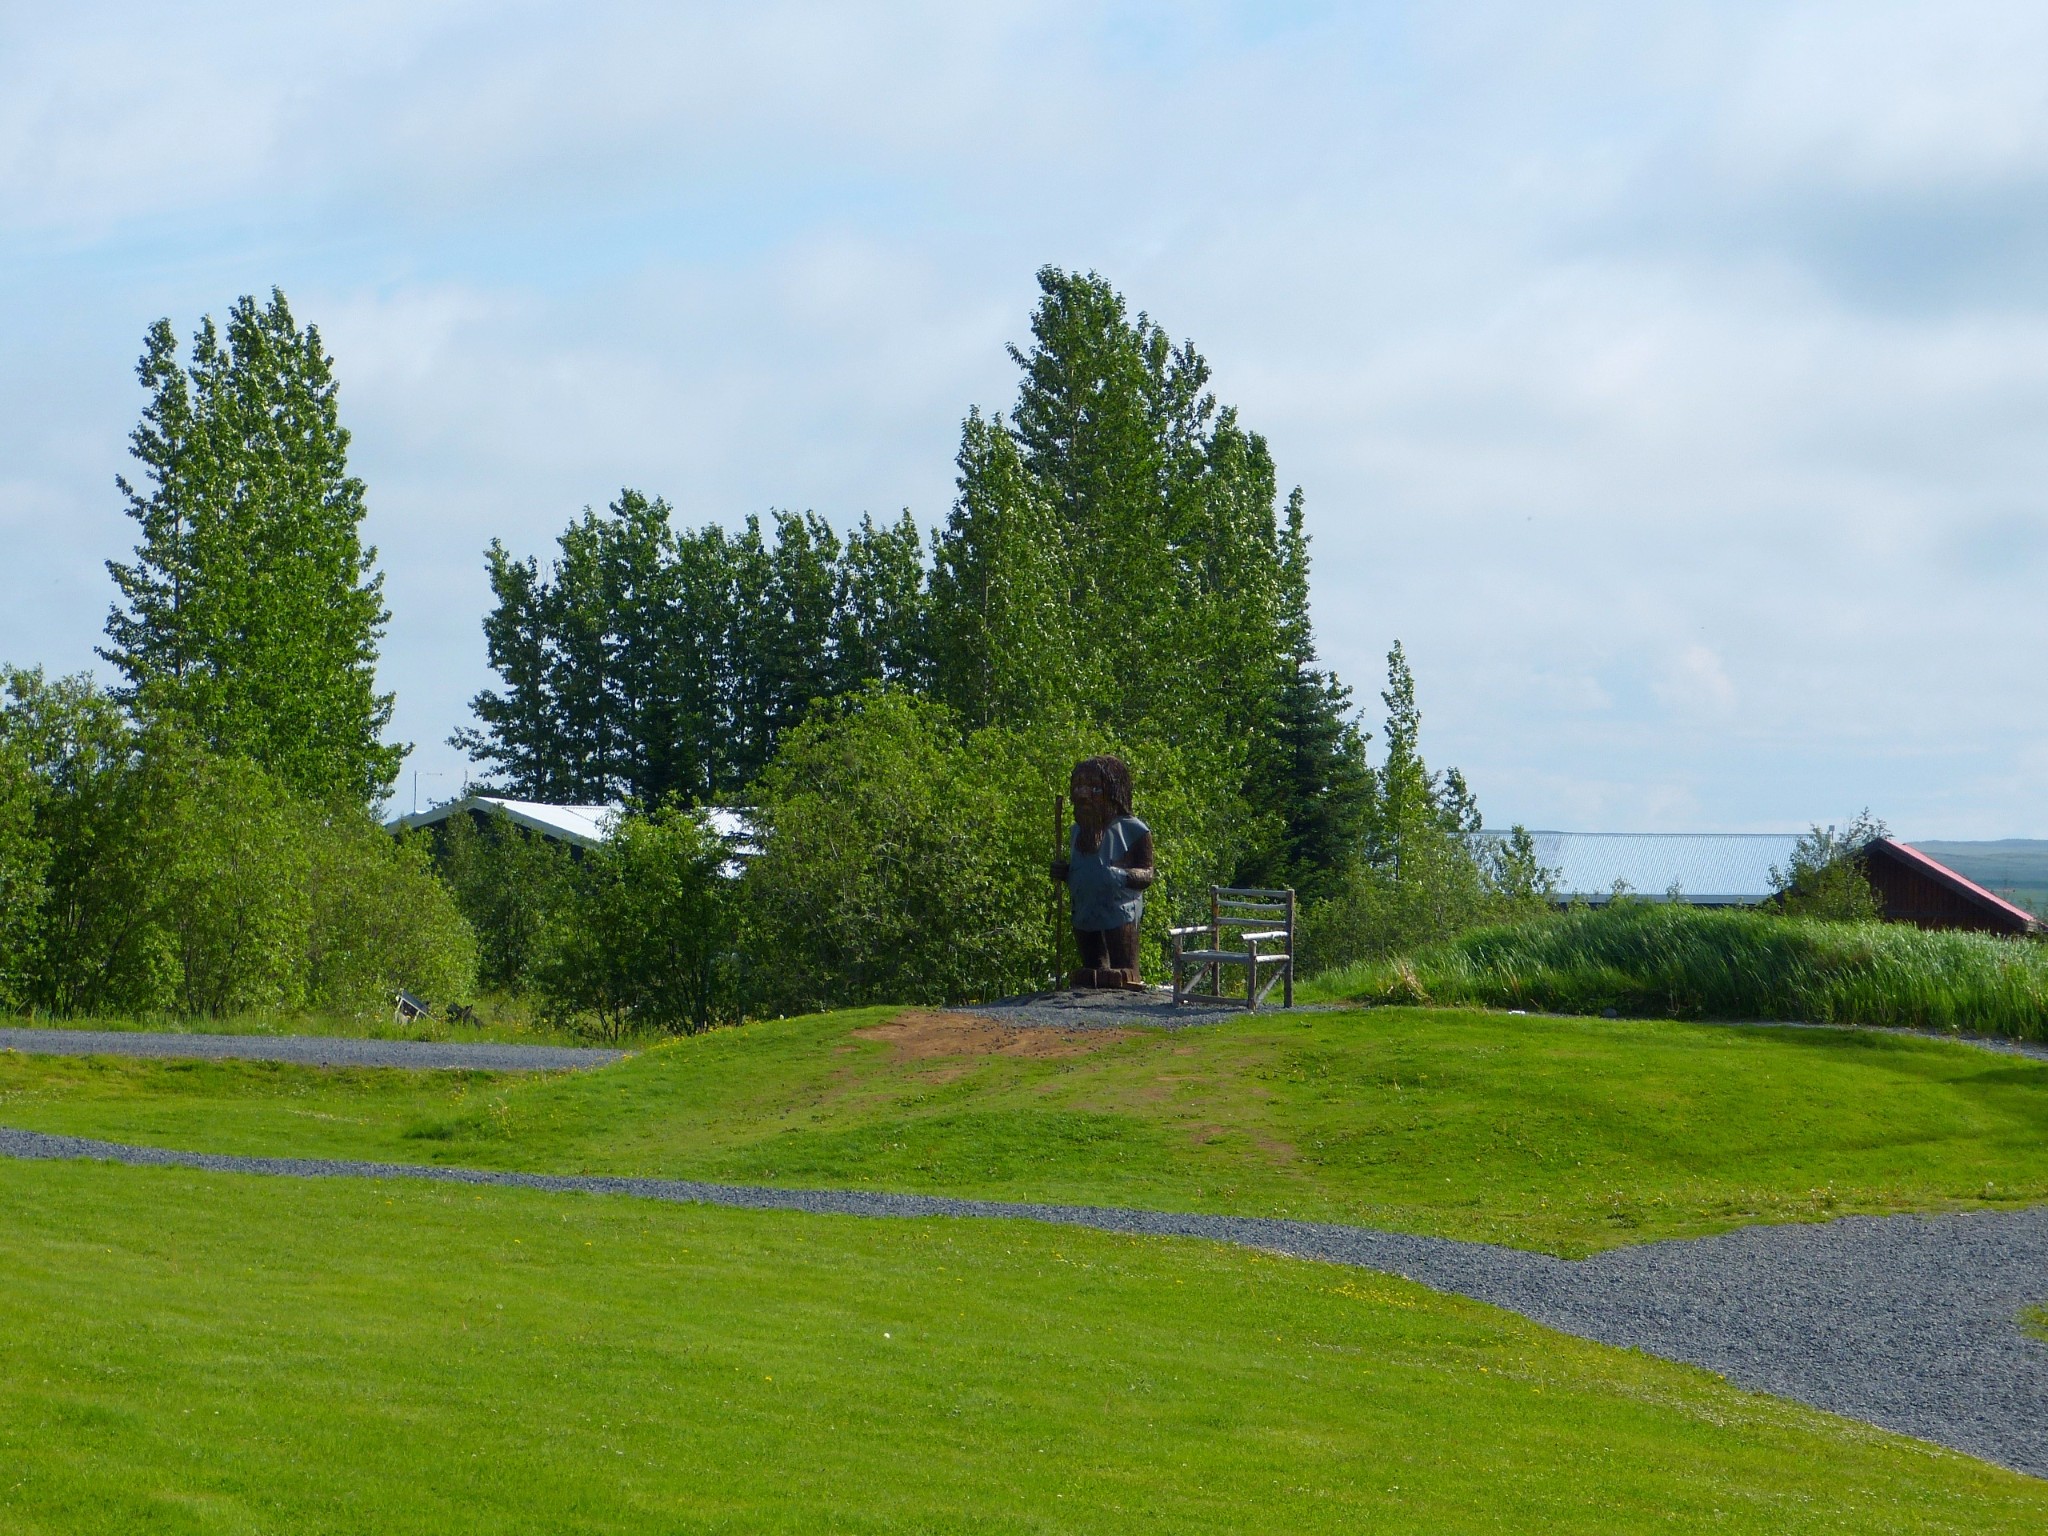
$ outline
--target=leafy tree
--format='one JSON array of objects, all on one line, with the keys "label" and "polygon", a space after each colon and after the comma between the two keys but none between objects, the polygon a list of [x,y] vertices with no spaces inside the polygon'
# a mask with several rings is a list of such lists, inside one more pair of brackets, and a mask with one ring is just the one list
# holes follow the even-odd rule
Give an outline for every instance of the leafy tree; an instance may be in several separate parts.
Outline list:
[{"label": "leafy tree", "polygon": [[24,761],[33,780],[34,833],[46,851],[45,888],[39,920],[39,948],[27,994],[31,1004],[66,1016],[96,1011],[114,1003],[166,1004],[176,978],[152,922],[150,846],[132,819],[138,736],[124,711],[85,674],[51,680],[39,670],[8,669],[4,733],[11,750]]},{"label": "leafy tree", "polygon": [[932,606],[938,693],[972,723],[1030,720],[1068,708],[1095,722],[1187,744],[1201,738],[1230,748],[1268,727],[1278,676],[1281,587],[1273,464],[1266,445],[1208,392],[1209,366],[1189,344],[1178,347],[1143,314],[1134,319],[1107,281],[1045,268],[1030,350],[1011,349],[1023,376],[1011,418],[970,415],[963,430],[958,501],[936,540]]},{"label": "leafy tree", "polygon": [[751,780],[814,701],[876,677],[909,676],[921,667],[917,550],[914,525],[879,530],[870,523],[845,544],[817,517],[777,513],[770,538],[755,517],[735,536],[714,526],[695,532],[676,530],[668,504],[628,489],[602,514],[587,510],[560,538],[558,556],[544,575],[536,560],[517,561],[496,542],[486,554],[497,606],[484,622],[489,659],[505,685],[472,700],[481,728],[456,731],[452,740],[526,796],[560,802],[710,802],[731,795]]},{"label": "leafy tree", "polygon": [[174,723],[216,755],[249,757],[302,797],[370,804],[388,793],[406,749],[382,742],[393,698],[375,691],[377,648],[387,617],[374,551],[360,543],[364,485],[346,471],[349,434],[339,423],[336,380],[316,327],[298,327],[281,292],[274,290],[269,305],[238,299],[223,334],[208,317],[195,333],[189,363],[181,364],[168,319],[151,327],[137,374],[151,397],[130,444],[143,469],[142,486],[118,481],[142,535],[132,564],[108,563],[123,601],[109,615],[104,656],[123,673],[120,698],[148,718]]},{"label": "leafy tree", "polygon": [[359,805],[307,805],[250,759],[219,756],[165,721],[139,727],[86,676],[48,680],[38,671],[9,671],[0,724],[0,767],[18,763],[26,773],[33,838],[42,876],[35,945],[6,966],[15,998],[61,1015],[170,1012],[207,1016],[312,1003],[351,1008],[383,1006],[393,985],[466,991],[475,961],[467,928],[417,851],[399,850]]},{"label": "leafy tree", "polygon": [[1147,923],[1155,935],[1206,900],[1206,887],[1230,867],[1228,793],[1175,749],[1159,742],[1128,744],[1075,720],[987,728],[962,735],[959,719],[945,707],[900,690],[871,690],[816,710],[790,737],[753,792],[761,851],[749,864],[743,882],[754,1007],[779,1013],[879,1000],[939,1003],[992,997],[1044,984],[1052,972],[1052,797],[1077,759],[1104,750],[1125,754],[1140,785],[1138,810],[1158,833],[1161,877],[1147,901]]},{"label": "leafy tree", "polygon": [[472,994],[477,976],[478,944],[450,889],[436,876],[428,839],[412,836],[393,838],[368,815],[348,808],[308,812],[311,905],[306,958],[306,990],[309,1002],[331,1010],[364,1014],[388,1012],[400,987],[438,1003],[466,1001]]},{"label": "leafy tree", "polygon": [[1300,491],[1289,497],[1281,540],[1281,630],[1283,667],[1268,733],[1262,738],[1255,779],[1264,788],[1263,801],[1279,824],[1278,835],[1241,865],[1237,878],[1262,886],[1292,885],[1307,903],[1331,896],[1364,849],[1376,807],[1375,780],[1365,751],[1369,737],[1352,722],[1349,689],[1318,663],[1309,611],[1308,550]]},{"label": "leafy tree", "polygon": [[37,785],[27,751],[0,732],[0,1009],[16,1009],[27,1001],[39,966],[41,930],[50,848],[36,827]]},{"label": "leafy tree", "polygon": [[168,1007],[183,1015],[225,1016],[253,1008],[293,1008],[306,1001],[306,960],[312,924],[312,841],[303,808],[283,786],[248,758],[216,757],[179,735],[157,734],[144,742],[126,805],[126,830],[139,844],[148,876],[144,891],[154,941],[168,958],[169,998],[125,999],[133,1007]]},{"label": "leafy tree", "polygon": [[1874,922],[1882,919],[1882,901],[1868,879],[1866,850],[1871,842],[1891,836],[1887,825],[1865,809],[1843,827],[1815,825],[1796,843],[1786,868],[1772,867],[1769,878],[1775,890],[1774,907],[1785,915],[1843,922]]},{"label": "leafy tree", "polygon": [[589,851],[576,868],[569,899],[550,932],[538,972],[545,1017],[614,1040],[640,1029],[692,1034],[734,1017],[729,903],[722,871],[729,850],[688,808],[669,808],[644,816],[626,816],[603,846]]},{"label": "leafy tree", "polygon": [[1361,856],[1306,913],[1303,966],[1310,971],[1328,970],[1364,958],[1400,953],[1485,923],[1530,918],[1546,912],[1551,887],[1527,831],[1517,826],[1505,838],[1479,839],[1480,815],[1470,788],[1458,770],[1431,771],[1420,752],[1421,715],[1405,650],[1397,641],[1388,656],[1383,756],[1364,795],[1364,833]]},{"label": "leafy tree", "polygon": [[527,992],[534,981],[546,936],[568,902],[575,864],[569,847],[529,833],[495,812],[480,821],[468,815],[451,817],[434,830],[435,867],[476,936],[479,949],[479,982],[486,988],[517,995]]},{"label": "leafy tree", "polygon": [[957,462],[959,494],[944,533],[935,539],[929,601],[932,691],[970,727],[1083,715],[1083,701],[1106,682],[1089,670],[1078,612],[1072,607],[1064,525],[1027,471],[1017,444],[1000,416],[987,420],[975,409],[966,420]]}]

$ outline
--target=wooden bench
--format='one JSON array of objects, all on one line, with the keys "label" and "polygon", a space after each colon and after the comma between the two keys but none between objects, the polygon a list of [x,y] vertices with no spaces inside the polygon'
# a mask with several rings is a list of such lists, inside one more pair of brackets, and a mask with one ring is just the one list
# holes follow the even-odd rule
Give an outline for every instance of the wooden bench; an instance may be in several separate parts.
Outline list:
[{"label": "wooden bench", "polygon": [[[1276,983],[1283,984],[1283,1007],[1293,1007],[1293,973],[1297,904],[1294,890],[1211,887],[1211,913],[1209,923],[1170,929],[1174,1002],[1238,1002],[1237,998],[1223,996],[1221,980],[1224,967],[1243,967],[1247,977],[1243,1007],[1254,1012]],[[1207,935],[1206,947],[1186,949],[1183,942],[1192,935]],[[1234,948],[1225,946],[1225,930],[1234,930]],[[1194,990],[1205,975],[1207,992]],[[1268,968],[1263,983],[1261,967]],[[1278,948],[1261,949],[1277,942]]]}]

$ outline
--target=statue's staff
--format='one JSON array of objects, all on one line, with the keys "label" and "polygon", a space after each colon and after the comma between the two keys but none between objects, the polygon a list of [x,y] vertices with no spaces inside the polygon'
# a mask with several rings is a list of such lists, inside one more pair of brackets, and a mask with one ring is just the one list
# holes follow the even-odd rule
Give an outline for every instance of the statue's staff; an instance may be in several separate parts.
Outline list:
[{"label": "statue's staff", "polygon": [[[1066,888],[1064,881],[1055,879],[1048,908],[1053,931],[1053,968],[1054,988],[1059,988],[1065,979],[1063,934],[1067,925],[1064,912]],[[1056,791],[1054,798],[1054,861],[1062,860],[1066,853],[1066,838],[1065,797]]]}]

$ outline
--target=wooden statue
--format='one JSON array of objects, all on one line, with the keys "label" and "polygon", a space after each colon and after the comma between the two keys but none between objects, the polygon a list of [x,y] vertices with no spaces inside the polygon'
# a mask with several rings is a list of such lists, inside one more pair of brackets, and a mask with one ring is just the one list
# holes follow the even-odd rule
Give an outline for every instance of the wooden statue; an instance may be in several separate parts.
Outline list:
[{"label": "wooden statue", "polygon": [[1092,756],[1074,767],[1069,786],[1075,814],[1066,857],[1053,860],[1051,878],[1068,886],[1071,896],[1071,920],[1081,965],[1070,978],[1076,988],[1142,988],[1139,965],[1139,932],[1145,893],[1156,877],[1152,836],[1145,824],[1133,815],[1130,771],[1118,757]]}]

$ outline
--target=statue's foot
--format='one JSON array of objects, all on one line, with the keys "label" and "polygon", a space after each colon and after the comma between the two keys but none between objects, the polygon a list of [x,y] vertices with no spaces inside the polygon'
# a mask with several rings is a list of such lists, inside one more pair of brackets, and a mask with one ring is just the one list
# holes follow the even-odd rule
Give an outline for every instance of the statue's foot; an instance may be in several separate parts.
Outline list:
[{"label": "statue's foot", "polygon": [[1122,970],[1116,973],[1119,984],[1124,990],[1143,991],[1144,987],[1140,971],[1134,968]]},{"label": "statue's foot", "polygon": [[1093,989],[1098,985],[1096,969],[1082,968],[1074,971],[1070,978],[1070,986],[1074,989]]}]

